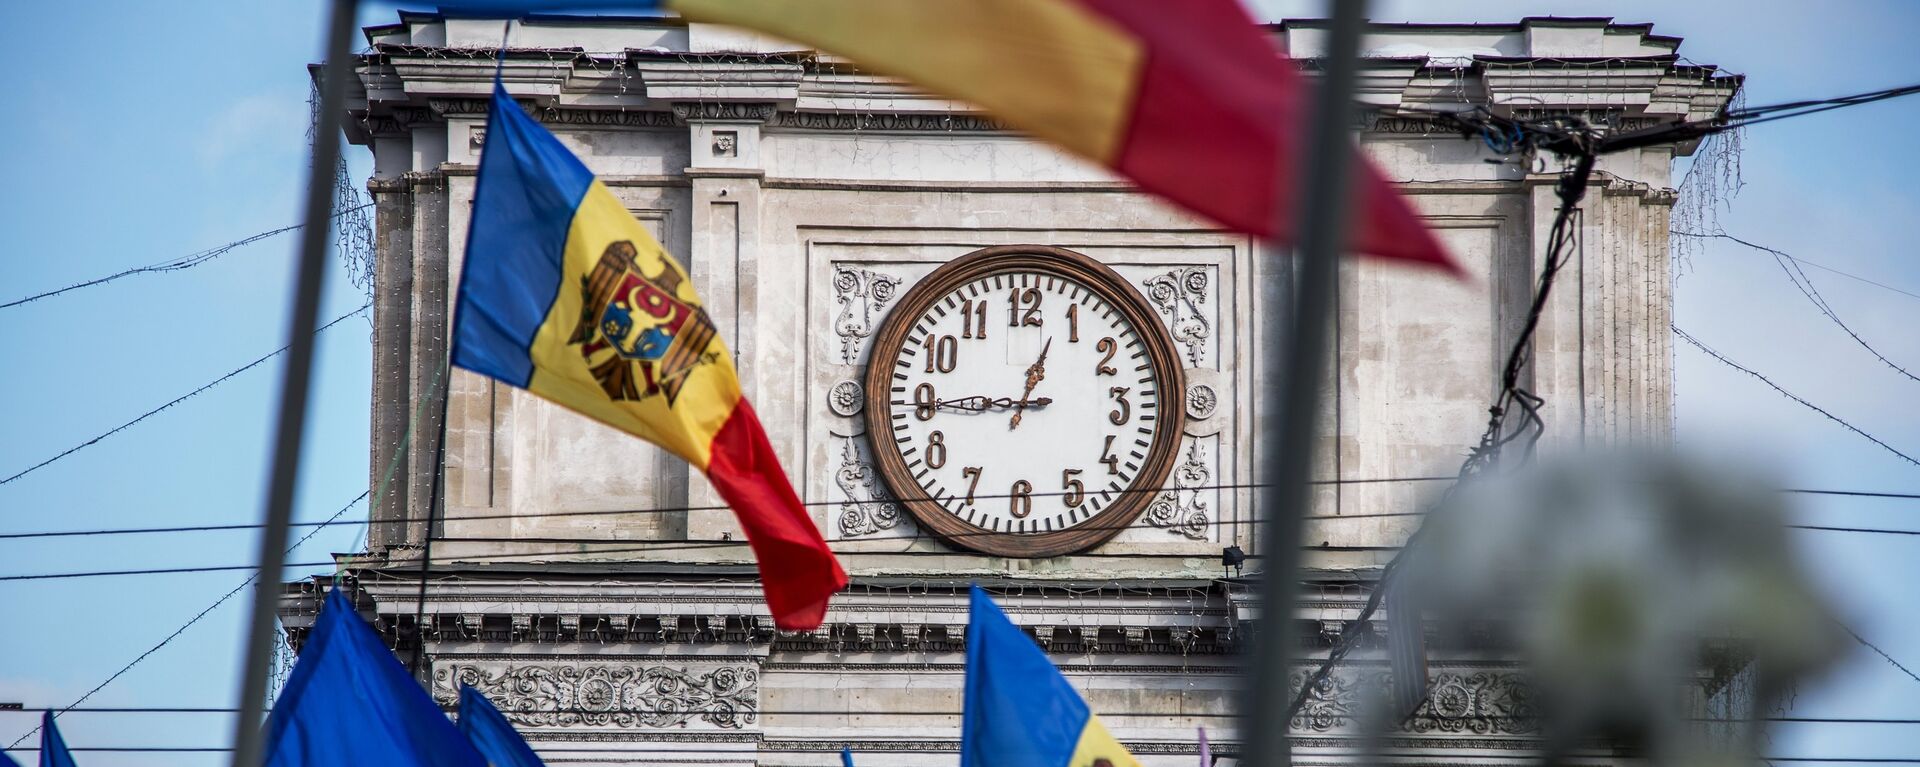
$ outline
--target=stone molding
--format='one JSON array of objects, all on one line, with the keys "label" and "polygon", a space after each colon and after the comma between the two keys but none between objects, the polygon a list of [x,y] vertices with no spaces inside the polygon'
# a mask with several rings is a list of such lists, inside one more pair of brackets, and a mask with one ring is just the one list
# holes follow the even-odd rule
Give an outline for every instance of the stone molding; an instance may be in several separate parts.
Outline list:
[{"label": "stone molding", "polygon": [[810,112],[788,111],[776,114],[773,126],[787,129],[856,132],[863,131],[894,132],[1003,132],[1011,129],[1005,124],[983,115],[959,113]]},{"label": "stone molding", "polygon": [[697,101],[693,102],[676,102],[671,105],[671,112],[675,120],[682,124],[692,122],[740,122],[763,123],[773,118],[776,111],[776,105],[772,103],[754,102],[717,102]]}]

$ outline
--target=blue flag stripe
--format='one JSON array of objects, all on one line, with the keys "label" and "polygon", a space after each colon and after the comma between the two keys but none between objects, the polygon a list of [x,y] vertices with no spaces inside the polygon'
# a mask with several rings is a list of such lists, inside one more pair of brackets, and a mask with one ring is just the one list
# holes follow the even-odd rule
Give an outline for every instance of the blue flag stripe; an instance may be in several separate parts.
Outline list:
[{"label": "blue flag stripe", "polygon": [[341,765],[380,765],[384,767],[485,767],[486,762],[360,616],[338,586],[328,596],[311,634],[269,718],[265,764],[269,767],[337,767]]},{"label": "blue flag stripe", "polygon": [[961,767],[1002,767],[1034,764],[1065,765],[1074,753],[1091,716],[1090,709],[1033,640],[1012,623],[984,591],[975,585],[971,591],[970,621],[966,640],[966,672],[962,724]]},{"label": "blue flag stripe", "polygon": [[42,738],[39,754],[39,767],[76,767],[74,760],[56,725],[53,712],[48,711],[43,714],[41,734]]},{"label": "blue flag stripe", "polygon": [[455,318],[452,363],[525,389],[531,380],[534,366],[528,351],[561,286],[562,256],[577,207],[595,178],[588,169],[556,139],[529,117],[496,81],[489,111],[487,132],[480,163]]},{"label": "blue flag stripe", "polygon": [[485,757],[491,767],[545,767],[542,761],[504,715],[479,691],[468,685],[461,684],[458,728]]}]

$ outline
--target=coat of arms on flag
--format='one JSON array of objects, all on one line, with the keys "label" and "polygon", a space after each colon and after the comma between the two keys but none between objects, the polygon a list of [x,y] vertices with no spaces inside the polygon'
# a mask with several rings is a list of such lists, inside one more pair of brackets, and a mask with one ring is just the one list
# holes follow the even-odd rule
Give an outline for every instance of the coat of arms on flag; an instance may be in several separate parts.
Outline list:
[{"label": "coat of arms on flag", "polygon": [[685,277],[673,263],[660,259],[658,275],[647,276],[636,262],[637,249],[630,241],[613,241],[603,252],[591,273],[581,279],[583,304],[580,319],[568,343],[579,345],[595,379],[612,400],[640,400],[660,393],[672,407],[687,375],[695,366],[709,360],[705,353],[717,333],[706,310],[677,296]]}]

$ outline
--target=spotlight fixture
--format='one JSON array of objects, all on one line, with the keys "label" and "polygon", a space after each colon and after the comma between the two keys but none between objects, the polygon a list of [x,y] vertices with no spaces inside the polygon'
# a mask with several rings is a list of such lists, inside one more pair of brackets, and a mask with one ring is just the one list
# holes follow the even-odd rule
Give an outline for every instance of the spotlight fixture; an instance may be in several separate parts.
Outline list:
[{"label": "spotlight fixture", "polygon": [[1247,557],[1244,551],[1236,545],[1231,545],[1223,548],[1221,558],[1223,569],[1230,568],[1234,576],[1239,575]]}]

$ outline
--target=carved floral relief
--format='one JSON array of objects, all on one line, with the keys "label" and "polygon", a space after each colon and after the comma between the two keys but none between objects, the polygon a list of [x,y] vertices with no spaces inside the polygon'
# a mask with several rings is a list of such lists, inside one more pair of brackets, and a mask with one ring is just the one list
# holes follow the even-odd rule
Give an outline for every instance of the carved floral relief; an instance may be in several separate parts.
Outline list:
[{"label": "carved floral relief", "polygon": [[[1399,728],[1405,731],[1424,734],[1527,735],[1538,731],[1538,714],[1532,692],[1523,675],[1516,672],[1482,671],[1464,673],[1442,672],[1431,676],[1428,697]],[[1317,683],[1289,725],[1294,731],[1326,732],[1356,728],[1362,724],[1358,719],[1365,709],[1364,695],[1376,695],[1387,689],[1392,677],[1387,671],[1366,671],[1354,673],[1337,672]],[[1296,693],[1312,671],[1304,669],[1293,674],[1289,684]]]},{"label": "carved floral relief", "polygon": [[1206,267],[1192,266],[1173,270],[1142,281],[1147,295],[1168,325],[1169,330],[1175,341],[1185,347],[1189,365],[1196,367],[1201,365],[1213,329],[1203,308],[1207,301],[1211,280]]},{"label": "carved floral relief", "polygon": [[1190,441],[1183,461],[1175,466],[1169,478],[1173,486],[1149,504],[1143,516],[1146,523],[1195,540],[1205,540],[1210,520],[1209,507],[1204,495],[1212,479],[1212,471],[1199,441]]},{"label": "carved floral relief", "polygon": [[857,444],[862,436],[841,437],[843,445],[842,461],[834,477],[846,500],[841,505],[838,520],[838,528],[843,539],[872,534],[897,527],[900,517],[900,509],[885,488],[873,466],[860,455]]},{"label": "carved floral relief", "polygon": [[486,695],[515,725],[525,727],[683,728],[695,722],[733,730],[756,722],[758,711],[758,670],[750,666],[723,666],[706,669],[595,663],[566,664],[543,663],[498,666],[454,663],[440,666],[434,671],[433,692],[436,699],[449,706],[458,700],[460,684],[470,685]]},{"label": "carved floral relief", "polygon": [[849,365],[857,364],[861,343],[868,338],[901,284],[901,278],[870,270],[835,264],[833,285],[836,300],[842,308],[834,323],[834,329],[841,342],[841,363]]}]

